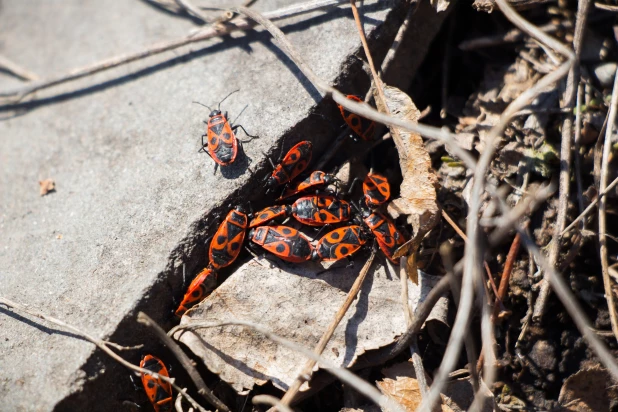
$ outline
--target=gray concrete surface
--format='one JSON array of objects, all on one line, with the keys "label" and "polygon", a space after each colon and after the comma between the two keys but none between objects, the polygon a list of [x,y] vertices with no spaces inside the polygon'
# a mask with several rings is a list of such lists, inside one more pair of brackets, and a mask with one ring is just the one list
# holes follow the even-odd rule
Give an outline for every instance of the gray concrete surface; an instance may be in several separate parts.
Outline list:
[{"label": "gray concrete surface", "polygon": [[[183,264],[189,277],[205,260],[205,241],[214,228],[217,217],[235,203],[259,197],[261,179],[267,171],[264,153],[278,156],[279,150],[301,139],[312,139],[318,154],[339,131],[336,107],[322,98],[272,43],[268,34],[255,31],[193,45],[37,94],[39,102],[0,111],[0,294],[71,323],[93,335],[127,344],[152,341],[153,337],[134,324],[136,310],[145,310],[166,327],[172,326],[171,311],[183,288]],[[189,20],[166,14],[141,1],[66,0],[58,2],[30,0],[0,3],[0,54],[44,77],[119,54],[137,51],[153,43],[182,36],[195,27]],[[94,346],[37,319],[19,316],[0,306],[0,410],[31,411],[130,408],[121,401],[140,399],[133,391],[125,371],[100,354],[94,355]],[[354,92],[366,79],[351,56],[360,45],[349,9],[320,12],[285,21],[285,31],[312,68],[323,78],[341,85],[344,91]],[[238,122],[260,138],[246,145],[237,165],[213,174],[213,163],[206,155],[197,153],[208,110],[191,102],[196,99],[211,106],[235,89],[241,89],[223,104],[232,119],[248,104]],[[387,48],[402,17],[387,8],[394,2],[366,2],[364,8],[367,28],[378,50]],[[254,7],[262,12],[290,4],[292,0],[259,0]],[[58,190],[44,197],[39,196],[38,180],[54,178]],[[0,71],[0,90],[21,84]],[[124,354],[132,361],[139,361],[139,353]],[[248,157],[256,175],[247,172]]]}]

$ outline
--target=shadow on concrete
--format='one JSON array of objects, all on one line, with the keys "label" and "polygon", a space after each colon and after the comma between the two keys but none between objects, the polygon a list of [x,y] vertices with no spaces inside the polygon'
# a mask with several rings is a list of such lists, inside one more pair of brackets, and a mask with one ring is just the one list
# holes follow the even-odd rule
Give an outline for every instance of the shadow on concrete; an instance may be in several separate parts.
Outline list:
[{"label": "shadow on concrete", "polygon": [[47,334],[56,334],[68,337],[74,338],[88,342],[90,342],[80,335],[61,329],[58,329],[45,326],[42,324],[43,320],[39,322],[30,319],[20,315],[4,307],[0,307],[0,313],[4,314],[9,317],[11,317],[23,323],[33,327]]},{"label": "shadow on concrete", "polygon": [[[13,112],[7,115],[0,115],[0,121],[20,116],[31,110],[35,109],[41,106],[58,103],[88,95],[113,87],[121,85],[192,60],[219,53],[230,48],[238,47],[251,53],[251,44],[257,42],[261,43],[275,54],[297,79],[317,103],[321,100],[321,95],[290,59],[276,46],[272,42],[271,33],[253,30],[247,30],[242,38],[233,38],[229,36],[223,36],[223,42],[207,46],[196,51],[191,51],[173,58],[139,70],[135,72],[71,91],[39,99],[11,104],[0,105],[0,112]],[[330,12],[285,26],[280,28],[286,34],[305,30],[310,27],[340,18],[352,19],[348,9],[334,9]],[[390,7],[389,2],[379,2],[370,6],[365,6],[364,12],[374,12]],[[365,21],[374,24],[381,23],[370,18]]]}]

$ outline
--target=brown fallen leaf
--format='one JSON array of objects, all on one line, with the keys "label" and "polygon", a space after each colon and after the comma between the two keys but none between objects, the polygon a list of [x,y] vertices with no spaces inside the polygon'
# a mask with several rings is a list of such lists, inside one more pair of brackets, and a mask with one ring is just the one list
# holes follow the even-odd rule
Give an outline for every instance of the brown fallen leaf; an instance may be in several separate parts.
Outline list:
[{"label": "brown fallen leaf", "polygon": [[46,180],[39,181],[40,189],[40,196],[44,196],[49,193],[55,191],[55,181],[52,179],[44,179]]},{"label": "brown fallen leaf", "polygon": [[612,381],[611,374],[605,369],[598,365],[595,365],[581,370],[567,378],[561,389],[559,397],[559,402],[565,411],[591,412],[595,411],[610,411],[610,399],[615,399],[618,394],[616,387],[616,382]]},{"label": "brown fallen leaf", "polygon": [[[436,193],[437,178],[431,166],[431,160],[420,135],[403,130],[397,129],[401,138],[402,147],[397,147],[399,155],[403,179],[399,198],[392,201],[388,208],[392,215],[403,214],[409,215],[408,221],[413,227],[415,236],[421,236],[433,228],[438,221],[439,215]],[[409,96],[395,87],[385,86],[384,91],[388,108],[394,117],[417,123],[420,113]],[[379,111],[385,111],[383,107]]]},{"label": "brown fallen leaf", "polygon": [[[392,398],[402,405],[406,411],[415,411],[422,401],[420,390],[412,363],[409,361],[393,365],[392,367],[382,370],[382,374],[386,377],[381,381],[376,382],[379,389],[386,395]],[[442,400],[441,409],[444,412],[463,412],[469,410],[474,398],[474,390],[469,377],[454,379],[447,383],[441,395]],[[481,407],[481,412],[490,412],[494,410],[494,402],[492,393],[482,381],[481,384],[481,390],[484,396],[484,401]]]},{"label": "brown fallen leaf", "polygon": [[[382,374],[386,377],[380,381],[377,381],[376,384],[380,391],[400,404],[406,411],[413,412],[419,407],[422,401],[421,393],[412,363],[409,361],[396,364],[389,368],[383,369]],[[443,412],[453,412],[450,408],[443,403],[440,405]]]},{"label": "brown fallen leaf", "polygon": [[[256,261],[250,261],[239,268],[206,299],[183,316],[181,323],[202,322],[215,323],[233,319],[259,323],[274,333],[296,342],[307,348],[314,348],[339,308],[363,263],[357,261],[354,268],[336,268],[319,275],[318,264],[282,264],[281,269],[260,266]],[[219,328],[200,329],[182,334],[179,339],[214,373],[240,393],[245,393],[256,385],[262,385],[271,380],[276,387],[287,390],[306,360],[299,354],[278,345],[259,334],[238,326],[228,326]],[[336,364],[350,367],[365,351],[382,348],[391,343],[406,330],[406,322],[399,297],[401,285],[396,273],[387,273],[384,266],[373,265],[358,297],[343,319],[323,353],[325,357]],[[408,281],[411,307],[415,308],[419,298],[431,288],[415,285]],[[434,319],[441,319],[447,315],[432,313]],[[438,308],[446,309],[449,303],[445,301]]]}]

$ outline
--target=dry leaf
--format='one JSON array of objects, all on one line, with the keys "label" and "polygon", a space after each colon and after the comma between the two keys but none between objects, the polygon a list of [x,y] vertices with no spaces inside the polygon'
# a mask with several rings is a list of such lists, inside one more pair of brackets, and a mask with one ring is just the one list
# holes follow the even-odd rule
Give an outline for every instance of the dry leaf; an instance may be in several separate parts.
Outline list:
[{"label": "dry leaf", "polygon": [[[337,268],[317,276],[318,264],[282,264],[281,269],[264,267],[255,261],[250,261],[241,267],[204,301],[182,316],[181,325],[193,321],[213,323],[234,319],[259,323],[275,333],[309,348],[314,347],[340,307],[362,264],[358,261],[354,268]],[[259,334],[237,325],[219,328],[199,329],[196,333],[186,332],[179,339],[209,368],[241,394],[270,380],[279,388],[286,389],[294,379],[306,360],[299,354],[278,345]],[[324,351],[324,356],[339,365],[350,366],[367,350],[381,348],[391,343],[406,330],[406,323],[400,301],[400,281],[395,273],[386,273],[385,268],[374,265],[367,277],[358,298],[349,310]],[[419,287],[408,281],[410,297],[419,292]],[[432,314],[434,318],[444,316]]]},{"label": "dry leaf", "polygon": [[[403,147],[398,147],[403,180],[401,186],[400,198],[394,200],[389,206],[389,213],[392,209],[396,213],[409,215],[408,222],[413,226],[415,235],[427,233],[438,222],[439,210],[436,200],[436,190],[437,178],[431,166],[431,160],[420,135],[399,129]],[[384,91],[389,110],[394,117],[412,122],[417,124],[420,113],[409,96],[395,87],[385,86]]]},{"label": "dry leaf", "polygon": [[[382,392],[396,400],[409,411],[414,411],[419,404],[421,400],[415,373],[413,366],[411,362],[404,362],[382,371],[386,378],[376,383]],[[469,377],[449,381],[446,385],[442,393],[442,411],[463,412],[469,410],[474,398],[474,390]],[[490,412],[494,410],[494,400],[493,395],[487,386],[482,381],[480,382],[481,390],[484,396],[484,401],[481,407],[481,412]]]},{"label": "dry leaf", "polygon": [[[382,370],[382,374],[386,377],[376,383],[381,392],[399,403],[406,411],[413,412],[419,407],[422,401],[421,393],[412,363],[409,361],[393,365],[392,367]],[[453,412],[446,404],[441,404],[441,410],[444,412]]]},{"label": "dry leaf", "polygon": [[446,0],[431,0],[431,4],[434,9],[438,12],[442,12],[446,10],[450,4],[450,1]]},{"label": "dry leaf", "polygon": [[605,369],[598,365],[581,370],[567,378],[561,389],[559,397],[559,402],[565,411],[592,412],[610,410],[610,399],[616,399],[616,382],[612,381],[610,373]]},{"label": "dry leaf", "polygon": [[51,192],[55,191],[55,181],[52,179],[44,179],[46,180],[39,181],[40,189],[40,195],[43,196]]}]

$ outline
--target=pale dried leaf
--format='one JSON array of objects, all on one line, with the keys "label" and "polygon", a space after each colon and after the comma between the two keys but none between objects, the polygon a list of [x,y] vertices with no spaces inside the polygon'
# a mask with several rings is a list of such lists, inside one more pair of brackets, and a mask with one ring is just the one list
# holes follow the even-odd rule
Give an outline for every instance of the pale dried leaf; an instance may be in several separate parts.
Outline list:
[{"label": "pale dried leaf", "polygon": [[[376,382],[377,386],[381,392],[399,403],[406,411],[413,412],[418,408],[422,401],[421,391],[416,377],[414,368],[411,362],[404,362],[396,364],[389,368],[382,370],[382,374],[386,377],[382,380]],[[446,404],[441,404],[441,410],[444,412],[450,412],[452,411]]]},{"label": "pale dried leaf", "polygon": [[562,410],[583,412],[604,411],[610,410],[610,399],[615,399],[617,394],[616,389],[616,382],[612,381],[611,375],[605,369],[597,365],[579,371],[566,379],[561,389],[559,397],[559,402],[562,406]]},{"label": "pale dried leaf", "polygon": [[447,10],[448,6],[450,5],[450,1],[446,0],[431,0],[431,4],[432,6],[436,11],[437,12],[441,12]]},{"label": "pale dried leaf", "polygon": [[[343,302],[363,263],[357,261],[354,268],[339,268],[317,275],[320,267],[315,263],[297,264],[282,264],[281,269],[265,267],[253,260],[242,266],[203,302],[192,309],[181,320],[182,324],[197,321],[213,323],[234,319],[259,323],[278,335],[294,341],[307,348],[314,348]],[[277,387],[287,389],[306,360],[302,356],[242,327],[227,327],[203,329],[182,334],[180,340],[213,372],[217,374],[237,391],[243,393],[270,380]],[[368,350],[381,348],[391,343],[406,330],[406,325],[400,300],[400,283],[396,273],[386,273],[385,268],[374,265],[367,277],[358,298],[345,316],[322,355],[339,365],[351,366],[361,354]],[[411,301],[419,287],[408,281]]]},{"label": "pale dried leaf", "polygon": [[[401,186],[400,198],[394,200],[389,206],[389,212],[394,209],[397,213],[409,215],[408,222],[413,226],[415,234],[424,234],[436,225],[439,215],[436,193],[437,178],[431,166],[431,160],[420,135],[399,129],[398,130],[403,146],[398,148],[403,179]],[[418,123],[420,113],[409,96],[395,87],[385,86],[384,91],[388,107],[392,115],[397,118],[407,120],[414,123]]]},{"label": "pale dried leaf", "polygon": [[44,179],[46,180],[39,181],[40,189],[40,195],[43,196],[51,192],[55,191],[55,181],[52,179]]}]

